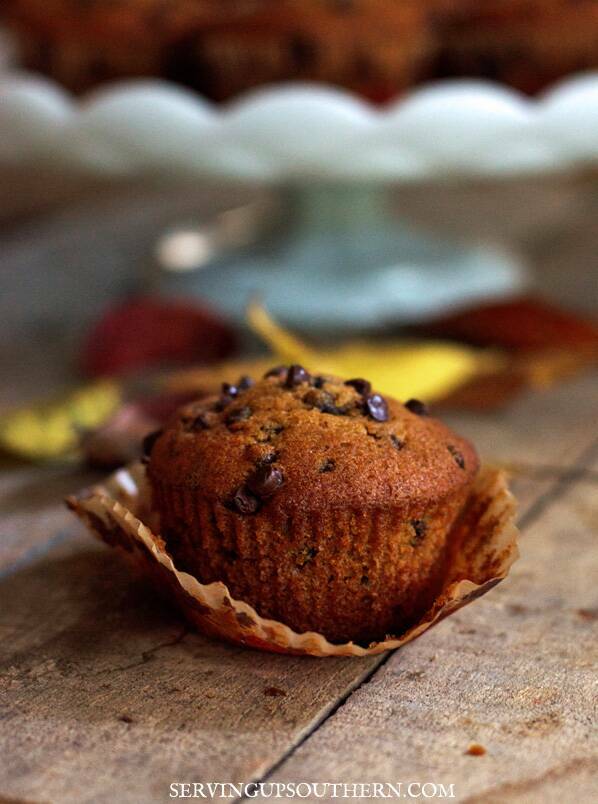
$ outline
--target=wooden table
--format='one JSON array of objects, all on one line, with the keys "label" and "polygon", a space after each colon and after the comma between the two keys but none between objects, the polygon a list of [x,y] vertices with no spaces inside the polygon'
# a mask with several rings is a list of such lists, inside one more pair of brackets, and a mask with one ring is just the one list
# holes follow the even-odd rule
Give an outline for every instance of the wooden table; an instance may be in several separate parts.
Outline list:
[{"label": "wooden table", "polygon": [[[166,802],[172,782],[326,782],[335,783],[414,782],[451,786],[459,802],[588,802],[596,799],[598,763],[596,674],[598,611],[598,431],[598,375],[582,377],[545,393],[526,395],[500,414],[452,416],[453,424],[476,441],[485,458],[513,465],[515,490],[521,502],[522,557],[505,583],[398,652],[360,660],[300,658],[270,655],[212,642],[193,632],[140,581],[131,582],[120,556],[94,543],[61,504],[61,497],[89,480],[76,471],[12,466],[2,471],[3,511],[0,522],[0,800],[39,802]],[[483,745],[484,754],[467,753],[472,743]],[[372,788],[356,789],[365,799]]]}]

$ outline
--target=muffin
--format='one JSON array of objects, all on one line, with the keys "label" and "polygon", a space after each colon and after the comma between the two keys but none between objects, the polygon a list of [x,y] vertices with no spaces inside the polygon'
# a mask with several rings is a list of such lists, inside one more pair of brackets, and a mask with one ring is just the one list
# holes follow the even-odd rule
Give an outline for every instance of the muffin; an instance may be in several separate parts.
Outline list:
[{"label": "muffin", "polygon": [[153,508],[159,514],[161,535],[178,569],[189,572],[203,583],[224,581],[233,597],[251,604],[262,617],[279,620],[297,631],[317,631],[333,642],[354,641],[367,644],[406,629],[431,603],[438,592],[452,526],[463,507],[478,470],[478,459],[471,445],[429,415],[425,406],[415,399],[403,404],[375,393],[365,379],[342,380],[328,376],[313,376],[300,366],[273,368],[257,383],[244,376],[236,386],[225,384],[219,397],[204,398],[183,407],[165,428],[147,439],[145,447]]},{"label": "muffin", "polygon": [[147,75],[160,76],[189,86],[216,100],[226,100],[250,88],[277,81],[306,80],[333,83],[380,103],[423,81],[441,77],[478,76],[505,82],[526,92],[535,92],[565,74],[598,66],[598,10],[595,0],[424,0],[185,0],[2,0],[0,19],[16,33],[24,65],[47,73],[78,92],[110,79]]}]

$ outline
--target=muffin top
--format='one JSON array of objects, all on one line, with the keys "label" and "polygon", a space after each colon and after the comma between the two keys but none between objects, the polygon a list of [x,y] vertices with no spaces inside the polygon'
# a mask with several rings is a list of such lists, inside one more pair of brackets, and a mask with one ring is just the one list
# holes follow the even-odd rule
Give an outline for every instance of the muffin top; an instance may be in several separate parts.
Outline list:
[{"label": "muffin top", "polygon": [[403,403],[376,393],[365,379],[342,380],[328,375],[312,375],[299,365],[274,367],[258,382],[243,376],[236,385],[223,384],[221,396],[205,397],[181,408],[165,429],[149,436],[144,444],[150,480],[163,485],[197,489],[198,496],[222,503],[242,515],[252,515],[264,508],[277,508],[287,513],[293,509],[318,510],[324,508],[413,507],[442,499],[470,484],[480,464],[472,446],[430,415],[425,405],[416,399]]}]

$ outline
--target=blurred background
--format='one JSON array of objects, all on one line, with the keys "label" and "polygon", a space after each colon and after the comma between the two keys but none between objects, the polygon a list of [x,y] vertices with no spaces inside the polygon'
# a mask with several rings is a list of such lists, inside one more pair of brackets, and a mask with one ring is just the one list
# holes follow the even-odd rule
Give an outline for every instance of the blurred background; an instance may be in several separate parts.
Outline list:
[{"label": "blurred background", "polygon": [[0,8],[0,292],[1,448],[11,455],[33,461],[76,460],[107,469],[135,456],[141,436],[161,423],[181,400],[277,362],[303,362],[310,368],[370,378],[378,389],[401,397],[419,396],[442,409],[492,411],[594,367],[598,350],[598,193],[598,4],[592,0],[405,0],[112,0],[4,0]]}]

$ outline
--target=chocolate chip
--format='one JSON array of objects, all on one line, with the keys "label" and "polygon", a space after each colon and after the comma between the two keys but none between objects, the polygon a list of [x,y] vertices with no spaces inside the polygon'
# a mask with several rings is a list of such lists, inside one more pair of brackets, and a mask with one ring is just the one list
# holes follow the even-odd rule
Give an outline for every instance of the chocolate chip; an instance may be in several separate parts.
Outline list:
[{"label": "chocolate chip", "polygon": [[223,382],[221,386],[221,391],[223,396],[232,397],[236,397],[238,394],[238,390],[237,386],[226,382]]},{"label": "chocolate chip", "polygon": [[461,469],[465,469],[465,460],[462,454],[457,448],[452,445],[448,445],[447,448],[450,453],[453,457],[456,463]]},{"label": "chocolate chip", "polygon": [[332,415],[339,416],[348,414],[352,407],[353,406],[349,404],[342,406],[338,406],[334,404],[326,404],[320,407],[321,413],[326,413]]},{"label": "chocolate chip", "polygon": [[205,414],[201,413],[193,417],[184,420],[184,425],[186,430],[193,432],[202,431],[200,430],[209,429],[209,423]]},{"label": "chocolate chip", "polygon": [[429,416],[429,411],[427,405],[423,402],[417,399],[412,398],[405,402],[404,406],[411,412],[417,415],[422,416]]},{"label": "chocolate chip", "polygon": [[284,484],[284,476],[282,470],[278,467],[267,464],[259,465],[255,471],[248,479],[246,484],[250,492],[251,492],[259,498],[267,498],[276,492]]},{"label": "chocolate chip", "polygon": [[302,568],[317,555],[318,551],[317,548],[309,547],[305,546],[299,551],[297,556],[296,563],[300,568]]},{"label": "chocolate chip", "polygon": [[326,380],[323,376],[316,376],[312,378],[312,384],[315,388],[319,389],[323,388],[324,385]]},{"label": "chocolate chip", "polygon": [[427,531],[427,525],[425,521],[420,519],[413,519],[410,523],[414,530],[414,536],[410,541],[411,546],[416,547],[421,543],[425,536]]},{"label": "chocolate chip", "polygon": [[260,457],[258,461],[258,466],[271,464],[278,460],[279,455],[276,451],[272,451]]},{"label": "chocolate chip", "polygon": [[320,466],[319,471],[321,473],[326,473],[334,471],[336,464],[333,459],[327,458],[323,462]]},{"label": "chocolate chip", "polygon": [[275,377],[281,377],[286,376],[287,372],[287,367],[283,365],[279,365],[269,370],[264,374],[264,378]]},{"label": "chocolate chip", "polygon": [[369,394],[365,400],[365,410],[370,417],[376,421],[383,422],[388,420],[389,416],[388,407],[385,399],[379,394]]},{"label": "chocolate chip", "polygon": [[234,401],[234,396],[229,395],[224,393],[217,401],[214,405],[214,411],[221,411],[223,410]]},{"label": "chocolate chip", "polygon": [[256,442],[263,444],[271,442],[277,435],[284,430],[284,426],[279,424],[267,423],[261,426],[259,433],[255,437]]},{"label": "chocolate chip", "polygon": [[255,381],[251,377],[247,375],[243,375],[237,382],[237,387],[239,391],[243,391],[248,389],[254,385]]},{"label": "chocolate chip", "polygon": [[241,514],[254,514],[259,508],[260,503],[257,497],[248,490],[245,486],[240,486],[234,494],[232,500],[233,507]]},{"label": "chocolate chip", "polygon": [[227,425],[233,424],[247,420],[252,414],[252,409],[248,406],[244,406],[242,407],[231,411],[227,414],[226,421]]},{"label": "chocolate chip", "polygon": [[285,384],[287,388],[291,388],[304,382],[308,382],[310,380],[310,376],[306,369],[297,364],[292,364],[289,368],[286,379]]},{"label": "chocolate chip", "polygon": [[364,379],[358,378],[347,380],[344,384],[352,387],[356,390],[358,394],[364,396],[368,395],[371,391],[371,383]]},{"label": "chocolate chip", "polygon": [[405,443],[404,441],[394,434],[390,434],[390,440],[392,444],[397,451],[399,451],[404,448]]},{"label": "chocolate chip", "polygon": [[161,428],[157,430],[152,432],[145,436],[142,441],[142,457],[145,459],[149,459],[151,455],[152,450],[157,440],[163,432]]}]

